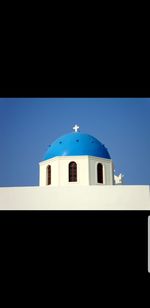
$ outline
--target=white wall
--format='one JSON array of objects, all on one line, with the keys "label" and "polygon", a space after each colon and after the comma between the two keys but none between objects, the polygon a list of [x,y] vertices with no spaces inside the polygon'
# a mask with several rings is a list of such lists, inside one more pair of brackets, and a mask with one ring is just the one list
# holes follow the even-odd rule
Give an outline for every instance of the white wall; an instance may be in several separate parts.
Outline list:
[{"label": "white wall", "polygon": [[[108,159],[99,158],[90,156],[63,156],[61,157],[55,157],[39,163],[40,173],[39,185],[42,186],[46,186],[46,169],[48,165],[51,165],[51,186],[64,186],[95,185],[104,185],[102,184],[97,183],[97,165],[99,162],[102,163],[103,167],[104,179],[104,184],[108,185],[112,185],[113,183],[113,165],[112,160]],[[71,161],[75,161],[77,164],[77,182],[69,182],[68,179],[68,166]]]},{"label": "white wall", "polygon": [[[51,165],[51,186],[62,186],[87,185],[89,184],[88,163],[88,156],[63,156],[61,157],[56,157],[39,163],[40,172],[39,181],[39,185],[42,186],[46,186],[46,170],[48,165]],[[75,161],[77,164],[77,182],[69,182],[68,179],[69,175],[68,170],[68,166],[71,161]]]},{"label": "white wall", "polygon": [[91,186],[87,186],[55,187],[51,186],[41,187],[20,187],[0,188],[0,210],[150,210],[150,186],[132,186],[124,185],[126,186],[114,185],[106,185],[100,186],[95,185]]},{"label": "white wall", "polygon": [[52,186],[56,186],[59,185],[59,160],[57,159],[52,159],[50,160],[50,159],[48,160],[40,163],[39,181],[39,185],[41,186],[45,186],[48,184],[46,183],[47,177],[47,166],[50,165],[51,165],[51,173],[52,175],[51,180],[51,184]]},{"label": "white wall", "polygon": [[[102,184],[108,185],[112,185],[114,184],[113,177],[114,172],[113,171],[113,163],[111,159],[107,159],[95,157],[89,156],[89,161],[90,179],[90,185],[104,185]],[[103,165],[103,178],[104,182],[103,184],[97,183],[97,164],[100,163]]]}]

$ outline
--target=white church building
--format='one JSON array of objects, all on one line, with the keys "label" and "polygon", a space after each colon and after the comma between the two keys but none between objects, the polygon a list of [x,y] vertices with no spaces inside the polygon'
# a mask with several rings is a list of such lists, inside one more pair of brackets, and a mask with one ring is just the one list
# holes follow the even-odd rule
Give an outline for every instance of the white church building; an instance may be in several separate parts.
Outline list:
[{"label": "white church building", "polygon": [[123,175],[119,174],[117,177],[114,173],[114,164],[106,147],[97,139],[91,135],[79,132],[79,126],[75,125],[72,132],[59,137],[49,146],[44,158],[39,164],[39,186],[29,187],[8,187],[0,188],[0,209],[3,210],[150,210],[150,185],[123,185]]}]

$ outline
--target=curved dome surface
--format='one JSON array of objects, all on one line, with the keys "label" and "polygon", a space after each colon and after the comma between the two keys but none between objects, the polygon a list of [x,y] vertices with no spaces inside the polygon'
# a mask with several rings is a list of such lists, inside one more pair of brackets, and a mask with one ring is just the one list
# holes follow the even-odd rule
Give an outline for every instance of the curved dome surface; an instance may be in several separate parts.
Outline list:
[{"label": "curved dome surface", "polygon": [[88,134],[78,132],[74,132],[62,136],[55,140],[49,147],[44,157],[44,161],[45,160],[58,156],[75,156],[86,155],[99,157],[108,159],[112,159],[111,158],[107,149],[101,142],[94,137]]}]

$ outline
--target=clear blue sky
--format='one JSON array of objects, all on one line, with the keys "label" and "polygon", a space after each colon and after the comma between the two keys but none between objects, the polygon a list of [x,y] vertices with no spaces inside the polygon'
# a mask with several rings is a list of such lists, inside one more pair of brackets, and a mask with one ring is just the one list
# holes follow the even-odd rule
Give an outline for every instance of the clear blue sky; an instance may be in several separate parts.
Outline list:
[{"label": "clear blue sky", "polygon": [[49,144],[62,135],[71,132],[74,124],[80,125],[80,132],[88,133],[99,139],[107,147],[115,166],[116,174],[123,173],[125,177],[125,184],[138,185],[150,184],[150,98],[93,98],[80,98],[39,98],[0,98],[0,186],[38,186],[38,181],[39,167],[38,163],[42,160]]}]

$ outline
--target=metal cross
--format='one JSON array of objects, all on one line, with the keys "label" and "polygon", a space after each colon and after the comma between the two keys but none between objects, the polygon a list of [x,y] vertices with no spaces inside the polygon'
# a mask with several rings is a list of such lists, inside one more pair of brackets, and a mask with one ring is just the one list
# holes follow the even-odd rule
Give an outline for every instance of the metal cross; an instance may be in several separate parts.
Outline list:
[{"label": "metal cross", "polygon": [[77,125],[76,125],[72,128],[76,131],[74,132],[78,132],[79,126]]}]

